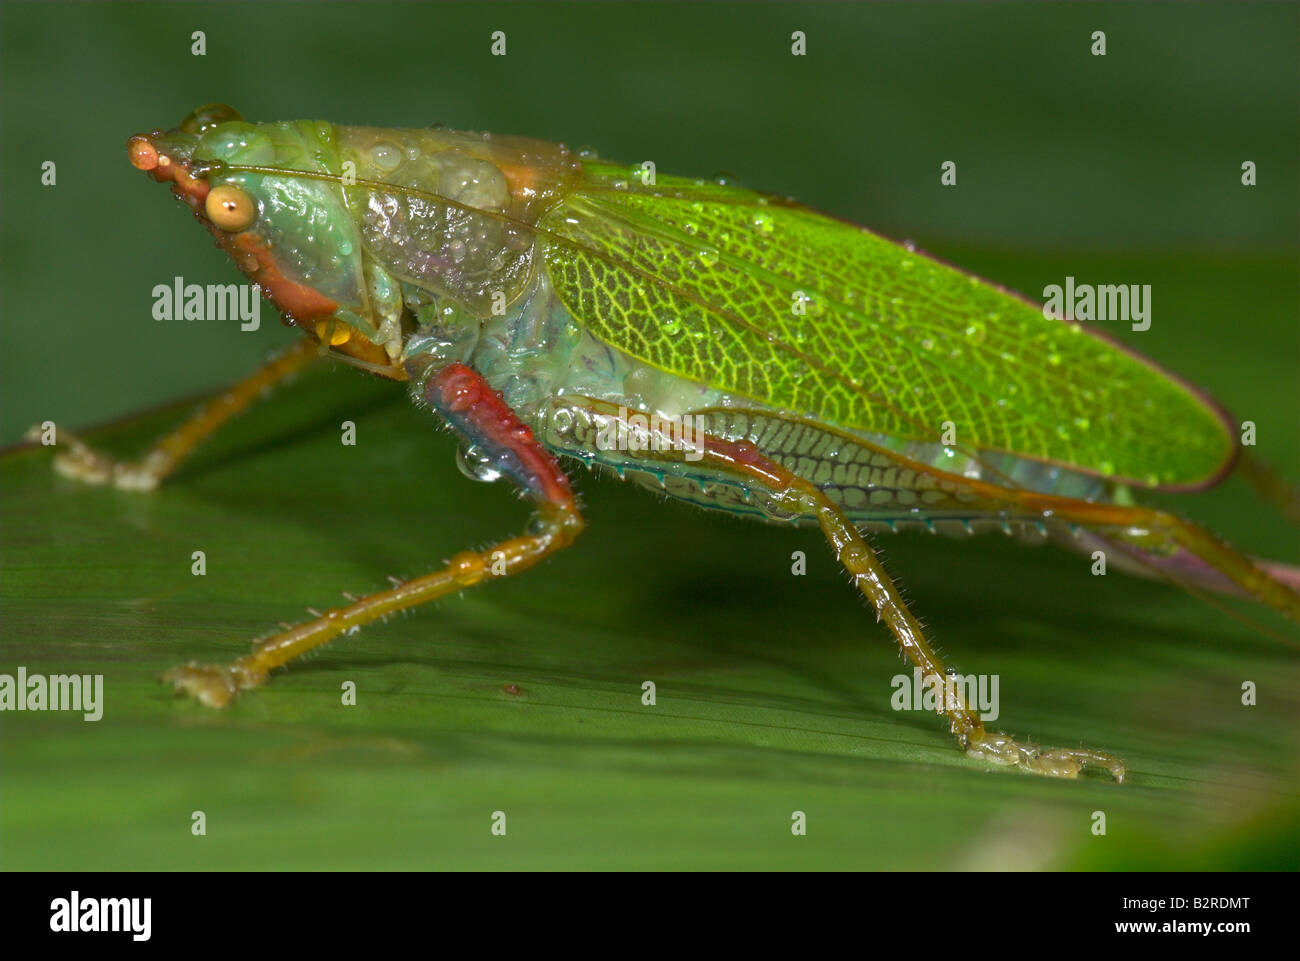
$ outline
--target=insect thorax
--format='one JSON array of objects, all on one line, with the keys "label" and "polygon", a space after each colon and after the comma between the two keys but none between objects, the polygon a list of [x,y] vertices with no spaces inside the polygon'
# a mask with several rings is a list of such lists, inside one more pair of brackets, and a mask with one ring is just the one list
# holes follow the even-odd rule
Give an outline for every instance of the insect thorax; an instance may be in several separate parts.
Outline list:
[{"label": "insect thorax", "polygon": [[392,129],[338,126],[340,155],[356,169],[356,184],[346,188],[349,207],[367,251],[379,266],[403,283],[453,299],[466,313],[482,319],[495,315],[517,301],[533,276],[536,241],[533,228],[539,217],[576,184],[581,168],[563,147],[525,138],[491,136],[437,129]]}]

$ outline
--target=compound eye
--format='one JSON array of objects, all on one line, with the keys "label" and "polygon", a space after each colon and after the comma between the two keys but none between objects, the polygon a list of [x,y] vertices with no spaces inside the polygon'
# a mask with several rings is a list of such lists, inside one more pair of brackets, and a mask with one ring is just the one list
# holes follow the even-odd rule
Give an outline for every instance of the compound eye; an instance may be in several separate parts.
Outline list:
[{"label": "compound eye", "polygon": [[230,185],[220,185],[209,190],[205,203],[206,215],[211,222],[224,231],[233,232],[244,230],[254,221],[257,212],[255,203],[249,195],[237,187]]}]

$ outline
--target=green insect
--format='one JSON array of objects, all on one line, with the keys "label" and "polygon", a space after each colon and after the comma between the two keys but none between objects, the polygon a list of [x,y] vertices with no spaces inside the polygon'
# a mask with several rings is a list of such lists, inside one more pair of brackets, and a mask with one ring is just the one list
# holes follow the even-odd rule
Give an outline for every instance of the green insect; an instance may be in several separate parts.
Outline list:
[{"label": "green insect", "polygon": [[[298,655],[384,615],[524,570],[572,543],[585,525],[561,461],[573,459],[700,506],[770,521],[815,525],[913,665],[931,680],[949,675],[861,531],[911,523],[958,535],[989,529],[1018,530],[1090,551],[1103,547],[1124,563],[1195,587],[1246,594],[1300,621],[1295,572],[1254,561],[1177,516],[1134,504],[1135,489],[1194,490],[1224,478],[1238,457],[1234,426],[1210,400],[1155,365],[1002,289],[857,227],[789,201],[723,183],[657,176],[647,168],[610,164],[542,141],[431,129],[381,129],[307,121],[253,124],[224,105],[196,109],[177,129],[130,138],[129,159],[189,205],[239,267],[307,338],[213,402],[136,462],[112,462],[73,438],[55,463],[67,475],[128,488],[152,489],[209,433],[275,383],[323,353],[399,382],[463,437],[462,468],[479,479],[509,478],[536,507],[526,533],[278,633],[227,666],[179,666],[164,677],[208,706],[223,707]],[[936,707],[966,753],[989,762],[1070,778],[1091,765],[1124,778],[1122,761],[1091,749],[1044,749],[986,729],[962,687],[938,682]]]}]

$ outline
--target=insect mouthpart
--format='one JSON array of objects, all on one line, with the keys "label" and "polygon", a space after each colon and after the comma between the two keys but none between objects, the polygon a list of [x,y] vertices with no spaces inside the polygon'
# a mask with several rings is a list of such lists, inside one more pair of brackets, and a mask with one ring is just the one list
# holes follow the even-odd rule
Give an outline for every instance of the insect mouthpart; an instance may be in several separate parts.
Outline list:
[{"label": "insect mouthpart", "polygon": [[147,173],[160,183],[172,182],[174,194],[188,203],[196,210],[202,210],[209,190],[207,182],[192,173],[187,149],[180,143],[169,144],[160,130],[149,135],[137,134],[127,141],[128,158],[133,166]]},{"label": "insect mouthpart", "polygon": [[[135,135],[128,140],[128,153],[130,161],[136,168],[146,172],[155,170],[159,166],[160,156],[157,150],[145,135]],[[161,159],[169,161],[165,156]]]}]

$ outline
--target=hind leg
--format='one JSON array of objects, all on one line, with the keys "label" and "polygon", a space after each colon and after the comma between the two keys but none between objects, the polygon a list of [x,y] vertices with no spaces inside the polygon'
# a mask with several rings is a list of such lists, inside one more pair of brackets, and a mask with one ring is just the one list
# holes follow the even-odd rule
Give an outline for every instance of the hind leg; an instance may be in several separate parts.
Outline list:
[{"label": "hind leg", "polygon": [[[1274,572],[1234,548],[1203,528],[1159,509],[1088,502],[1026,492],[1007,491],[1008,505],[1019,511],[1097,530],[1110,538],[1133,545],[1143,551],[1174,556],[1181,550],[1193,556],[1230,586],[1272,608],[1291,620],[1300,623],[1300,595],[1278,575],[1285,568]],[[1158,559],[1152,562],[1158,574],[1162,569]]]},{"label": "hind leg", "polygon": [[[924,677],[946,678],[948,671],[874,551],[838,506],[814,485],[767,457],[752,444],[696,434],[688,443],[702,461],[743,481],[749,489],[765,491],[784,510],[791,514],[815,517],[826,539],[855,586],[869,602],[892,633],[904,657],[921,670]],[[1018,741],[1004,733],[987,731],[977,711],[967,704],[962,691],[954,685],[941,685],[936,711],[947,720],[960,747],[972,758],[1048,776],[1075,777],[1087,766],[1102,769],[1119,782],[1125,778],[1124,762],[1106,753],[1083,749],[1049,749]],[[662,445],[637,455],[646,461],[680,461],[686,457],[683,452],[665,450]],[[599,417],[617,419],[620,415],[607,403],[585,398],[581,405]],[[624,424],[634,434],[639,428]]]}]

